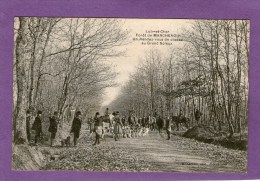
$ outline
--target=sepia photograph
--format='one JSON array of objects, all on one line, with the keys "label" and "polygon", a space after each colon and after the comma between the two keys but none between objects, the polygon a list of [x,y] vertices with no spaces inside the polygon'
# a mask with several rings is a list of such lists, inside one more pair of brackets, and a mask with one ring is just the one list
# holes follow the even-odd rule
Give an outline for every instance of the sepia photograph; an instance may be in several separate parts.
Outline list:
[{"label": "sepia photograph", "polygon": [[248,110],[250,21],[245,19],[163,19],[119,18],[61,18],[39,17],[14,17],[13,75],[12,170],[37,171],[35,170],[68,171],[123,172],[171,172],[194,173],[248,173]]}]

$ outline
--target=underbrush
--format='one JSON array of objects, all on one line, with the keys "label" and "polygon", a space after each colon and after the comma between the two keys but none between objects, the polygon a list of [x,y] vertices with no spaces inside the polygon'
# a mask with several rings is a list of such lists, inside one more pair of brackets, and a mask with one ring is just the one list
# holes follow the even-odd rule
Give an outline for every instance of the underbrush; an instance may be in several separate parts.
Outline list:
[{"label": "underbrush", "polygon": [[176,135],[180,135],[184,137],[194,139],[202,142],[209,143],[217,145],[220,145],[227,148],[246,151],[247,149],[247,133],[239,134],[234,134],[232,138],[229,138],[229,136],[227,132],[221,131],[223,132],[218,132],[216,131],[211,127],[204,125],[197,125],[199,126],[195,126],[183,133],[179,133]]}]

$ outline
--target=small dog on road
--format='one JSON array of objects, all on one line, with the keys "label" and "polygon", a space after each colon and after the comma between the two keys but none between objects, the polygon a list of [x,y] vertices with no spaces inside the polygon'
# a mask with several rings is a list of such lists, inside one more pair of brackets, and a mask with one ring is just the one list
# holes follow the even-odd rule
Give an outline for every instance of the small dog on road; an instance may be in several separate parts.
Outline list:
[{"label": "small dog on road", "polygon": [[147,136],[149,132],[149,128],[143,128],[142,131],[142,136]]},{"label": "small dog on road", "polygon": [[71,142],[70,139],[71,139],[69,135],[66,139],[62,139],[61,141],[61,145],[62,147],[66,146],[67,147],[71,146]]}]

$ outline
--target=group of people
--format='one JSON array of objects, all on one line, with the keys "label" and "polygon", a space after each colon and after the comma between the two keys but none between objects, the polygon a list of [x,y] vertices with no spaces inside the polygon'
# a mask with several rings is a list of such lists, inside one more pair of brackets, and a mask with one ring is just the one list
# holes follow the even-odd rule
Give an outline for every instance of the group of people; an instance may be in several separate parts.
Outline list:
[{"label": "group of people", "polygon": [[[152,131],[158,130],[160,134],[165,127],[167,135],[167,140],[171,139],[171,135],[173,124],[176,124],[178,130],[180,124],[184,124],[188,129],[189,118],[184,117],[181,110],[178,116],[170,116],[163,118],[155,112],[153,115],[142,117],[139,118],[133,115],[132,111],[127,119],[126,116],[119,116],[119,111],[113,113],[114,118],[112,122],[109,118],[109,109],[107,108],[103,117],[100,116],[99,112],[97,112],[94,118],[90,123],[90,131],[96,133],[96,140],[94,144],[95,145],[100,143],[100,138],[103,134],[104,136],[103,122],[107,120],[109,123],[109,127],[113,129],[113,134],[116,142],[121,137],[130,137],[127,135],[132,135],[132,136],[140,134],[144,129],[148,129]],[[195,120],[199,123],[200,118],[202,114],[197,108],[194,111]],[[91,126],[92,122],[94,126]]]},{"label": "group of people", "polygon": [[90,132],[95,132],[96,135],[94,144],[92,145],[96,145],[100,144],[100,139],[103,134],[104,136],[104,132],[103,123],[104,119],[107,119],[109,122],[109,127],[111,128],[113,125],[113,131],[115,139],[116,142],[119,138],[119,135],[122,131],[122,126],[123,126],[120,118],[119,117],[119,112],[117,111],[112,114],[114,116],[113,118],[113,122],[112,120],[110,121],[108,110],[109,109],[106,109],[105,118],[102,118],[99,112],[96,113],[94,117],[94,127],[90,126]]},{"label": "group of people", "polygon": [[129,117],[126,118],[125,116],[120,116],[118,111],[112,113],[113,117],[112,121],[109,115],[109,109],[107,108],[104,116],[101,116],[99,112],[96,113],[93,119],[90,118],[89,124],[90,132],[91,133],[95,132],[96,136],[94,145],[100,144],[100,140],[105,131],[104,121],[109,123],[109,127],[108,131],[112,133],[115,140],[116,141],[117,141],[122,137],[134,137],[141,136],[148,133],[148,130],[153,131],[158,129],[160,134],[161,132],[164,127],[165,126],[168,137],[167,139],[170,139],[171,127],[171,122],[170,118],[166,119],[166,121],[155,113],[153,116],[151,115],[145,117],[139,118],[137,118],[131,111]]},{"label": "group of people", "polygon": [[[114,137],[115,141],[117,141],[122,137],[134,137],[140,134],[146,130],[152,130],[150,131],[158,130],[160,134],[164,127],[167,134],[167,140],[169,140],[171,136],[171,131],[173,122],[171,118],[167,117],[165,120],[160,116],[155,113],[146,117],[138,118],[131,113],[127,119],[124,115],[120,117],[118,110],[112,113],[112,119],[109,113],[109,109],[107,108],[103,117],[97,111],[94,117],[90,123],[90,133],[95,133],[96,134],[94,145],[100,144],[100,140],[104,133],[104,122],[108,122],[110,130]],[[35,131],[34,143],[37,145],[43,133],[42,128],[42,111],[38,111],[33,124],[32,127],[30,126],[31,118],[31,114],[29,110],[26,113],[26,129],[28,142],[31,142],[31,130]],[[74,134],[73,137],[74,146],[76,146],[79,138],[82,123],[81,112],[77,111],[74,116],[70,132]],[[49,117],[49,127],[48,131],[50,132],[50,144],[52,147],[55,139],[58,128],[59,120],[58,116],[58,112],[55,111],[51,117]],[[202,114],[202,113],[197,110],[195,112],[195,118],[197,122]],[[179,118],[181,120],[181,112]],[[69,135],[66,139],[70,139]]]},{"label": "group of people", "polygon": [[[34,130],[35,134],[34,135],[34,142],[36,146],[39,142],[39,141],[43,134],[42,125],[42,111],[38,111],[32,126],[30,125],[31,121],[31,112],[28,110],[27,109],[26,116],[26,127],[27,139],[30,144],[31,140],[31,130]],[[58,113],[56,110],[50,118],[49,116],[49,121],[50,121],[48,130],[50,133],[50,145],[53,146],[54,141],[56,137],[56,134],[58,130],[58,126],[59,122]],[[77,111],[73,120],[71,128],[71,133],[75,134],[74,135],[74,145],[76,146],[78,138],[79,138],[82,121],[81,118],[81,112],[79,111]]]}]

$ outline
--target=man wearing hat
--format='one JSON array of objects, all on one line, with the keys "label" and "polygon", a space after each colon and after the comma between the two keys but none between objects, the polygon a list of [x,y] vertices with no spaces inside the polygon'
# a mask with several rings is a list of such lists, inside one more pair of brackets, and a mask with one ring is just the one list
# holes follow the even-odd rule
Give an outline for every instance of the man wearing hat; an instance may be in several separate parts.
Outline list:
[{"label": "man wearing hat", "polygon": [[53,146],[53,142],[56,136],[58,124],[58,112],[55,111],[52,117],[49,118],[50,121],[50,125],[48,130],[51,134],[50,142],[51,146]]},{"label": "man wearing hat", "polygon": [[41,122],[42,116],[42,111],[38,111],[37,114],[36,118],[35,119],[34,123],[32,127],[32,130],[35,130],[35,144],[37,144],[41,135],[42,135],[42,120]]},{"label": "man wearing hat", "polygon": [[81,121],[82,123],[81,118],[81,112],[79,111],[77,111],[73,120],[71,131],[71,133],[74,133],[74,146],[78,145],[77,144],[77,141],[79,137],[81,126]]},{"label": "man wearing hat", "polygon": [[195,110],[194,111],[195,119],[197,124],[199,124],[200,119],[203,114],[197,109]]}]

